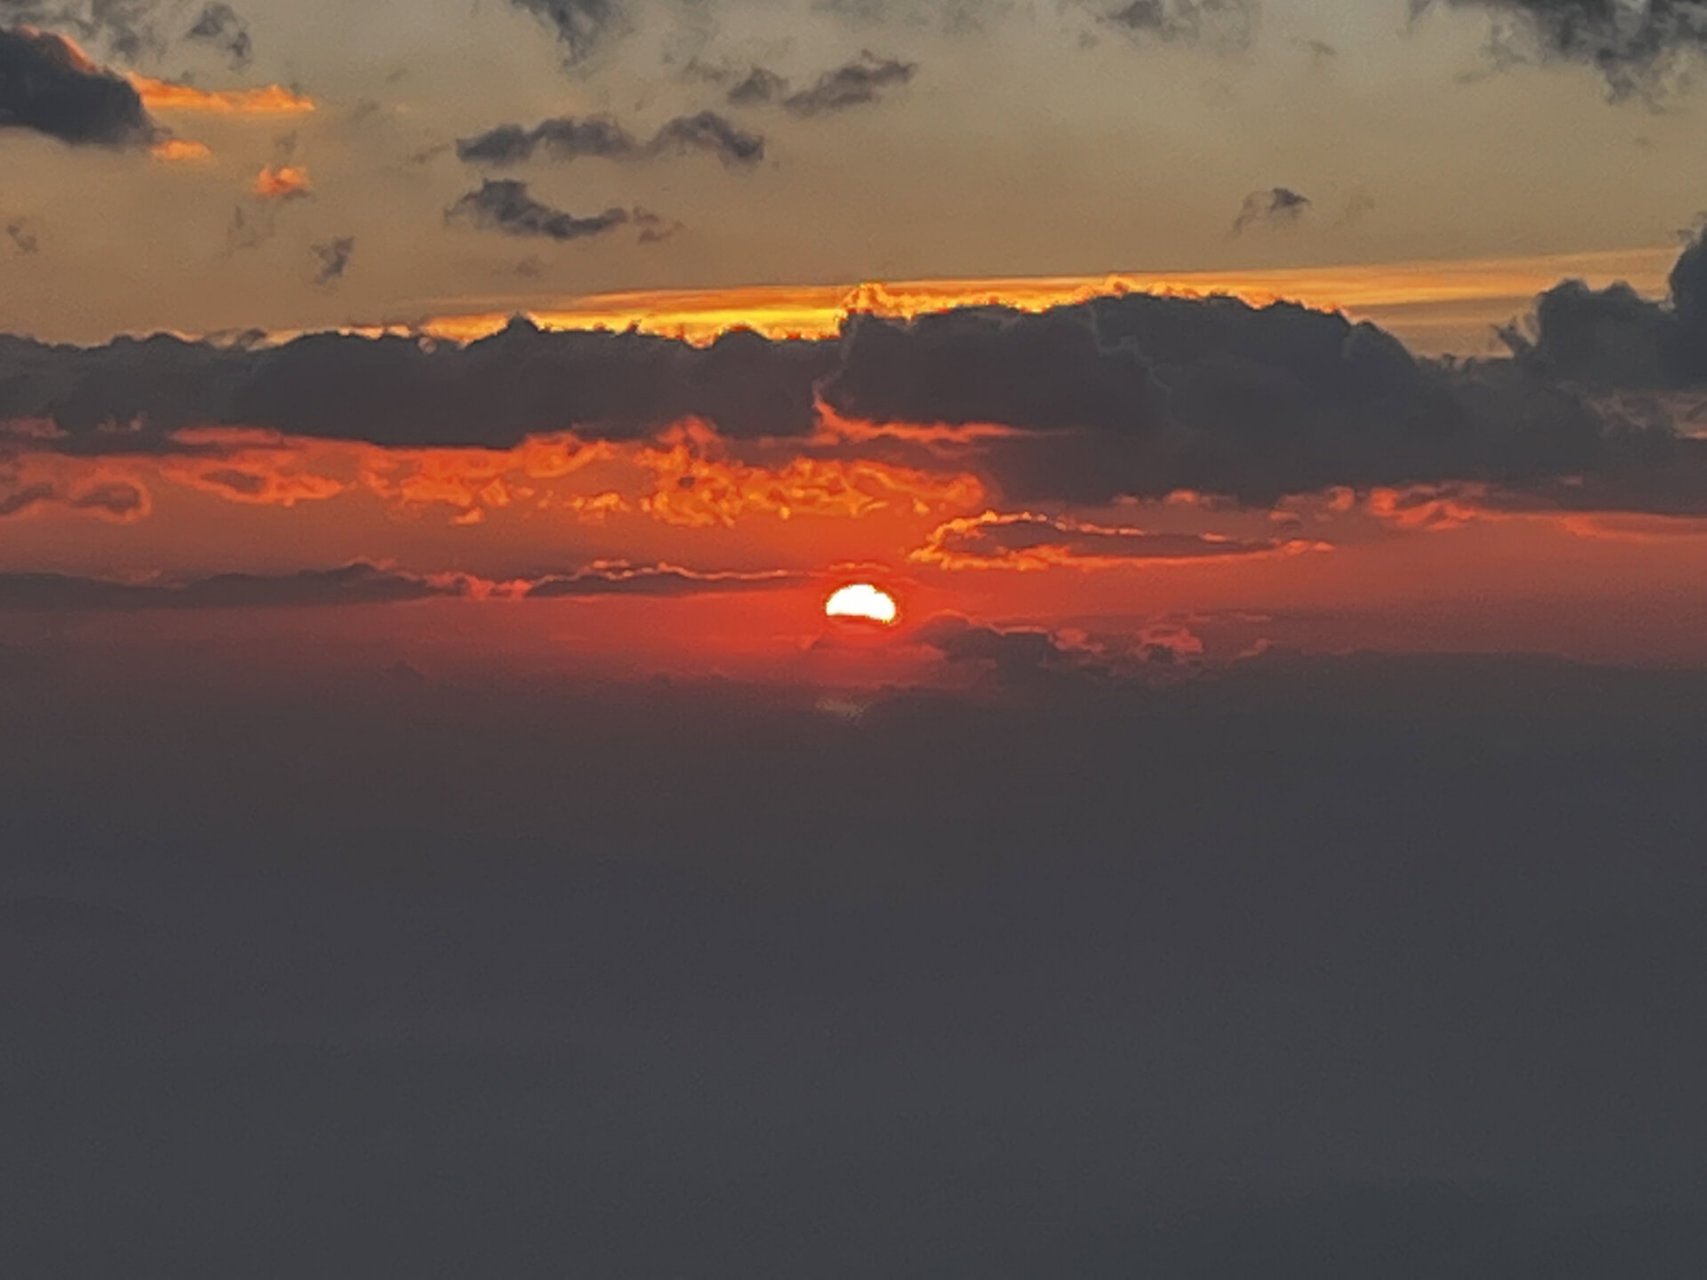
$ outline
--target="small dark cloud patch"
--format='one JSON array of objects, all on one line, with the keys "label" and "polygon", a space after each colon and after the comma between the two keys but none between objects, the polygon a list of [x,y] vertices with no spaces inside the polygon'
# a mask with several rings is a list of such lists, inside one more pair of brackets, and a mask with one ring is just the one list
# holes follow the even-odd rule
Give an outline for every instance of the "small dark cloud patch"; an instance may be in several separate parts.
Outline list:
[{"label": "small dark cloud patch", "polygon": [[1290,188],[1277,186],[1266,190],[1253,192],[1246,196],[1232,228],[1233,234],[1238,235],[1255,226],[1285,227],[1296,224],[1310,208],[1312,203],[1309,198]]},{"label": "small dark cloud patch", "polygon": [[728,167],[751,167],[764,159],[765,138],[740,127],[716,112],[706,111],[669,120],[649,139],[641,139],[609,116],[567,117],[546,120],[530,128],[507,123],[456,143],[457,156],[465,162],[495,165],[513,165],[543,154],[553,159],[570,160],[589,157],[623,161],[642,161],[664,156],[697,153],[713,155]]},{"label": "small dark cloud patch", "polygon": [[445,213],[446,221],[463,222],[479,228],[513,236],[543,238],[565,242],[603,235],[627,224],[632,219],[629,210],[613,207],[592,215],[578,216],[535,199],[525,181],[488,179],[478,190],[464,194]]},{"label": "small dark cloud patch", "polygon": [[13,219],[4,224],[4,234],[13,251],[23,256],[33,256],[39,252],[40,245],[39,236],[32,222],[26,219]]},{"label": "small dark cloud patch", "polygon": [[19,516],[42,509],[53,507],[100,516],[123,524],[146,515],[149,509],[149,495],[139,487],[126,481],[108,481],[69,491],[49,482],[36,482],[0,491],[0,518]]},{"label": "small dark cloud patch", "polygon": [[[1638,3],[1620,3],[1615,0],[1444,0],[1451,8],[1483,10],[1493,21],[1487,48],[1496,68],[1526,63],[1565,62],[1590,67],[1602,76],[1612,100],[1660,96],[1673,86],[1685,64],[1707,51],[1707,9],[1693,0],[1642,0]],[[1411,0],[1413,18],[1434,7],[1436,0]]]},{"label": "small dark cloud patch", "polygon": [[206,44],[224,53],[234,68],[246,67],[253,59],[253,41],[247,21],[228,3],[216,2],[206,5],[187,34],[187,40]]},{"label": "small dark cloud patch", "polygon": [[310,250],[316,264],[315,283],[322,286],[330,285],[342,279],[348,271],[357,242],[353,236],[342,236],[311,245]]},{"label": "small dark cloud patch", "polygon": [[643,245],[650,245],[662,243],[672,238],[684,228],[682,223],[638,206],[632,211],[633,222],[638,230],[638,242]]},{"label": "small dark cloud patch", "polygon": [[69,42],[54,34],[22,29],[14,31],[0,30],[0,130],[17,129],[35,132],[73,146],[145,147],[161,137],[161,131],[150,118],[135,88],[125,79],[88,61]]},{"label": "small dark cloud patch", "polygon": [[720,71],[700,67],[697,74],[727,84],[726,101],[735,106],[775,105],[799,117],[823,116],[878,102],[888,91],[909,84],[917,73],[918,64],[876,55],[867,49],[856,59],[821,74],[811,85],[796,89],[785,77],[759,65],[743,71]]},{"label": "small dark cloud patch", "polygon": [[583,61],[609,36],[621,30],[626,21],[625,7],[620,0],[509,0],[513,7],[533,15],[552,30],[563,48],[566,62],[573,64]]}]

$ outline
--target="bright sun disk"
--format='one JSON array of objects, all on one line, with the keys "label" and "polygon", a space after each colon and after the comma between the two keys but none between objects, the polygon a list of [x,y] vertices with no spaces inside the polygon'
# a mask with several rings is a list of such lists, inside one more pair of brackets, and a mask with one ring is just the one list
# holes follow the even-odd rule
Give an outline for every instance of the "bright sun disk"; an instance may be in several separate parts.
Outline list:
[{"label": "bright sun disk", "polygon": [[896,602],[892,596],[869,583],[854,583],[839,588],[827,600],[824,610],[827,617],[833,618],[865,620],[891,626],[897,621],[899,612]]}]

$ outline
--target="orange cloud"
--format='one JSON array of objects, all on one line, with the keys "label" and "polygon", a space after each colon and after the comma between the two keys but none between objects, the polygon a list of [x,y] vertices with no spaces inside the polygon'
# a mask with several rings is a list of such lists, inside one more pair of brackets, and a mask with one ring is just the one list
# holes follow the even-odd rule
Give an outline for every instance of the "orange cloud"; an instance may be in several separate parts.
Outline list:
[{"label": "orange cloud", "polygon": [[799,515],[860,517],[884,510],[922,515],[971,507],[984,499],[983,483],[972,474],[929,472],[866,459],[833,459],[796,455],[772,467],[730,458],[719,438],[704,426],[689,423],[666,434],[657,445],[642,448],[638,461],[653,481],[639,508],[666,524],[704,527],[733,524],[739,517],[759,513],[787,520]]},{"label": "orange cloud", "polygon": [[283,201],[308,197],[313,191],[313,182],[306,168],[286,165],[278,166],[269,165],[262,168],[251,187],[252,194],[261,200],[278,200]]},{"label": "orange cloud", "polygon": [[975,516],[949,520],[932,532],[925,544],[909,554],[910,561],[949,570],[1002,570],[1030,572],[1059,568],[1095,570],[1157,564],[1180,565],[1208,560],[1302,554],[1333,549],[1321,541],[1264,539],[1242,540],[1211,533],[1158,532],[1130,526],[1107,526],[1029,512],[1007,513],[987,511]]},{"label": "orange cloud", "polygon": [[189,85],[133,74],[128,78],[149,110],[169,112],[194,112],[246,116],[282,116],[312,113],[317,109],[316,103],[306,96],[276,84],[256,88],[213,91],[203,90]]},{"label": "orange cloud", "polygon": [[194,163],[206,161],[212,157],[212,150],[205,144],[199,141],[173,137],[164,139],[156,143],[149,150],[153,157],[166,163]]}]

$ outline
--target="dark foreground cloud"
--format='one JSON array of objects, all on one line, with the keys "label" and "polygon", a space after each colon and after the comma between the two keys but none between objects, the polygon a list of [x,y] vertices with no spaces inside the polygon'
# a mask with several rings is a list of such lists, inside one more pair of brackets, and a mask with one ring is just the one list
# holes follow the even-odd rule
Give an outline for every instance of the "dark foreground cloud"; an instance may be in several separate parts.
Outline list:
[{"label": "dark foreground cloud", "polygon": [[765,138],[740,127],[716,112],[706,111],[666,121],[649,140],[639,138],[610,116],[564,117],[546,120],[530,128],[509,123],[455,143],[458,157],[467,162],[500,165],[517,164],[541,153],[553,159],[570,160],[586,157],[631,161],[693,153],[712,154],[728,167],[754,166],[765,157]]},{"label": "dark foreground cloud", "polygon": [[0,130],[17,129],[32,131],[74,146],[144,147],[159,139],[161,132],[148,115],[135,88],[121,77],[92,63],[67,41],[51,33],[23,30],[0,30]]},{"label": "dark foreground cloud", "polygon": [[1275,187],[1266,190],[1254,192],[1246,196],[1232,228],[1235,236],[1256,225],[1282,226],[1295,224],[1308,210],[1313,202],[1307,197],[1287,187]]},{"label": "dark foreground cloud", "polygon": [[[1642,509],[1646,489],[1663,510],[1707,509],[1696,452],[1663,411],[1578,387],[1601,361],[1614,387],[1682,385],[1707,373],[1693,337],[1704,324],[1698,246],[1680,260],[1669,304],[1566,287],[1543,299],[1538,337],[1514,359],[1465,363],[1417,359],[1383,329],[1286,302],[1257,307],[1231,297],[1106,296],[1036,314],[992,306],[963,308],[906,320],[856,313],[834,338],[784,341],[736,330],[703,347],[634,332],[542,332],[524,320],[468,346],[401,336],[313,335],[276,346],[189,342],[163,335],[83,350],[0,336],[0,423],[33,424],[10,447],[88,454],[188,449],[171,434],[186,427],[229,425],[395,446],[512,446],[529,435],[572,430],[590,438],[637,438],[693,418],[732,438],[794,438],[802,449],[846,449],[919,466],[919,426],[935,432],[935,464],[980,471],[1005,503],[1095,502],[1188,489],[1257,503],[1334,486],[1397,486],[1458,481],[1532,489],[1568,479]],[[583,219],[536,202],[521,182],[489,182],[454,206],[449,216],[513,235],[573,240],[629,224],[656,238],[671,229],[662,219],[618,209]],[[819,436],[824,411],[859,428],[836,445]],[[1645,338],[1639,344],[1599,317],[1611,308]],[[1561,322],[1561,303],[1586,304],[1593,321]]]},{"label": "dark foreground cloud", "polygon": [[[1699,56],[1707,46],[1707,7],[1691,0],[1444,0],[1450,7],[1485,11],[1494,19],[1490,50],[1497,65],[1528,61],[1566,61],[1592,67],[1603,76],[1613,99],[1660,92],[1682,58]],[[1413,16],[1431,8],[1437,0],[1412,0]]]},{"label": "dark foreground cloud", "polygon": [[[788,571],[702,571],[675,565],[600,561],[574,572],[498,582],[460,573],[420,574],[358,562],[332,569],[308,570],[282,575],[234,573],[180,581],[127,582],[52,573],[0,573],[0,611],[55,612],[285,608],[391,604],[443,598],[564,599],[621,596],[676,597],[795,588],[807,579]],[[0,501],[0,518],[37,501],[51,501],[54,493],[44,486],[39,495],[31,491]],[[117,486],[82,494],[71,504],[83,508],[99,502],[122,502]]]},{"label": "dark foreground cloud", "polygon": [[629,210],[613,207],[592,215],[579,216],[556,208],[534,198],[525,181],[488,179],[477,190],[464,194],[445,213],[446,221],[467,223],[475,227],[514,236],[546,238],[562,242],[603,235],[630,222]]},{"label": "dark foreground cloud", "polygon": [[[207,646],[187,647],[195,616],[50,626],[16,619],[0,650],[0,772],[8,781],[0,854],[0,1212],[8,1270],[21,1276],[887,1277],[957,1280],[1698,1280],[1707,1247],[1705,996],[1707,681],[1699,672],[1593,670],[1521,660],[1264,660],[1172,687],[1095,684],[1072,701],[878,697],[856,720],[764,688],[660,681],[593,688],[483,667],[464,682],[432,660],[443,639],[408,618],[352,679],[266,680],[255,656],[287,623],[207,618]],[[154,632],[188,677],[150,683],[137,637]]]},{"label": "dark foreground cloud", "polygon": [[1555,377],[1609,389],[1676,389],[1707,385],[1707,235],[1698,235],[1683,249],[1670,274],[1666,299],[1648,299],[1624,282],[1596,290],[1579,280],[1564,281],[1540,296],[1527,326],[1511,325],[1501,335],[1517,357]]}]

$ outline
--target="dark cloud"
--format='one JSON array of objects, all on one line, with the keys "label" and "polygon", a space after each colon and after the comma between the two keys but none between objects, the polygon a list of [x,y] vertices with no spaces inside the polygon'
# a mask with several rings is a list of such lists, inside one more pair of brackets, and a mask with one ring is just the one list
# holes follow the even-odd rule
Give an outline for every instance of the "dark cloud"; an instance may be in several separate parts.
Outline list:
[{"label": "dark cloud", "polygon": [[549,238],[561,242],[575,240],[608,233],[628,223],[631,216],[629,210],[613,207],[593,215],[579,216],[557,209],[534,198],[525,182],[513,180],[486,180],[478,190],[464,194],[445,213],[447,221],[465,221],[479,228],[516,236]]},{"label": "dark cloud", "polygon": [[233,67],[241,68],[249,65],[253,55],[253,42],[247,21],[228,3],[214,2],[205,7],[187,34],[187,39],[208,44],[226,53]]},{"label": "dark cloud", "polygon": [[1104,20],[1109,24],[1141,36],[1174,43],[1200,43],[1228,48],[1242,48],[1252,43],[1260,23],[1261,10],[1257,0],[1131,0],[1105,13]]},{"label": "dark cloud", "polygon": [[[1628,4],[1617,0],[1445,0],[1453,8],[1484,10],[1494,20],[1488,48],[1497,66],[1536,61],[1565,61],[1592,67],[1604,77],[1609,93],[1615,100],[1662,92],[1681,59],[1698,56],[1707,48],[1707,8],[1694,0],[1637,0]],[[1413,17],[1432,7],[1436,0],[1411,0]]]},{"label": "dark cloud", "polygon": [[1233,234],[1237,235],[1256,225],[1285,226],[1295,224],[1312,205],[1309,198],[1289,188],[1277,186],[1266,190],[1253,192],[1246,196],[1232,228]]},{"label": "dark cloud", "polygon": [[1041,693],[1056,697],[1076,686],[1105,685],[1129,674],[1124,665],[1090,644],[1072,642],[1042,628],[990,626],[955,614],[937,616],[921,625],[912,635],[914,642],[937,653],[951,666],[969,669],[988,687],[1006,693]]},{"label": "dark cloud", "polygon": [[855,60],[821,74],[811,85],[795,90],[786,78],[764,67],[754,67],[745,72],[701,71],[712,78],[730,83],[725,100],[736,106],[777,105],[796,116],[809,117],[831,114],[879,101],[888,90],[908,84],[918,72],[917,64],[878,56],[868,50]]},{"label": "dark cloud", "polygon": [[69,42],[53,34],[28,30],[0,30],[0,130],[21,129],[36,132],[72,145],[98,145],[114,147],[144,147],[157,140],[161,132],[148,115],[135,88],[123,78],[86,60]]},{"label": "dark cloud", "polygon": [[626,21],[625,7],[621,0],[510,0],[511,6],[529,13],[551,28],[564,48],[566,60],[572,64],[583,60],[608,36],[620,30]]},{"label": "dark cloud", "polygon": [[342,279],[349,268],[356,244],[355,236],[340,236],[324,242],[316,243],[309,247],[316,263],[315,284],[328,285]]},{"label": "dark cloud", "polygon": [[[1367,323],[1287,303],[1254,306],[1232,297],[1107,296],[1037,314],[987,306],[896,319],[856,313],[833,339],[777,341],[733,330],[706,347],[633,332],[543,332],[524,321],[469,345],[320,333],[274,347],[232,348],[165,337],[123,339],[91,350],[0,337],[0,422],[53,422],[65,434],[30,447],[88,454],[184,449],[172,431],[197,424],[267,427],[291,434],[388,444],[512,446],[530,434],[576,429],[588,437],[642,437],[688,417],[708,423],[727,437],[796,438],[800,448],[837,447],[910,464],[978,469],[1010,506],[1156,496],[1184,489],[1260,504],[1333,486],[1400,486],[1458,481],[1507,487],[1594,476],[1597,490],[1638,504],[1644,486],[1670,509],[1695,482],[1689,442],[1679,436],[1662,408],[1647,409],[1573,387],[1585,359],[1565,340],[1559,300],[1586,301],[1603,311],[1605,299],[1575,289],[1543,299],[1539,339],[1517,359],[1468,363],[1417,360],[1393,336]],[[1607,376],[1630,386],[1644,369],[1658,369],[1669,385],[1707,371],[1666,334],[1692,334],[1701,320],[1697,248],[1678,264],[1673,304],[1662,306],[1618,294],[1646,348],[1676,355],[1633,357],[1620,337]],[[577,219],[532,200],[522,183],[488,183],[450,215],[518,235],[572,238],[630,224],[660,236],[669,227],[633,211]],[[819,404],[840,419],[869,424],[856,443],[807,445],[819,425]],[[912,429],[943,429],[930,454]]]},{"label": "dark cloud", "polygon": [[48,507],[54,507],[101,516],[120,523],[131,521],[147,514],[150,504],[147,492],[127,481],[106,481],[69,491],[52,482],[34,482],[0,489],[0,519],[21,515]]},{"label": "dark cloud", "polygon": [[1707,235],[1697,235],[1683,250],[1670,273],[1666,300],[1649,300],[1624,282],[1595,290],[1579,280],[1564,281],[1540,296],[1527,327],[1514,324],[1501,330],[1501,337],[1520,359],[1554,377],[1604,388],[1645,389],[1680,388],[1707,385]]},{"label": "dark cloud", "polygon": [[[599,561],[575,572],[497,583],[458,573],[419,574],[358,562],[336,568],[277,575],[234,573],[181,581],[124,582],[54,573],[0,573],[0,611],[101,611],[309,607],[390,604],[441,598],[565,599],[616,596],[677,597],[770,590],[799,586],[805,579],[796,573],[701,571],[674,565]],[[93,491],[79,500],[86,507],[108,499]],[[51,492],[44,496],[25,495],[30,502],[51,500]],[[8,515],[8,500],[0,499],[0,516]]]},{"label": "dark cloud", "polygon": [[518,164],[541,152],[554,159],[567,160],[589,157],[636,162],[668,155],[700,153],[714,155],[727,167],[753,166],[764,158],[765,138],[740,128],[716,112],[706,111],[669,120],[649,139],[641,140],[609,116],[555,118],[529,128],[509,123],[455,143],[458,157],[467,162],[500,165]]}]

